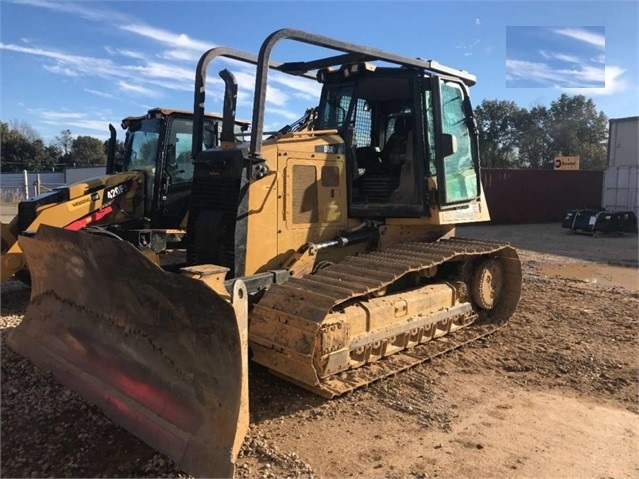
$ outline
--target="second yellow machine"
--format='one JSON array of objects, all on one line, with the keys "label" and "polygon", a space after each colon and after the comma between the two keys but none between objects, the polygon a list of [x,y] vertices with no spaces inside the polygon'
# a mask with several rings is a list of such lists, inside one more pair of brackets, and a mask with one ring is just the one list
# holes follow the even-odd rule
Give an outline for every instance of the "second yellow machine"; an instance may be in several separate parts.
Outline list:
[{"label": "second yellow machine", "polygon": [[[168,245],[174,247],[180,243],[185,234],[193,169],[190,150],[192,144],[193,112],[162,108],[152,108],[145,115],[123,118],[121,125],[126,132],[123,156],[115,156],[115,129],[110,125],[111,134],[108,159],[104,175],[62,186],[18,203],[18,213],[10,223],[1,225],[2,240],[0,261],[1,283],[15,275],[28,282],[29,275],[17,237],[21,234],[34,234],[41,224],[77,231],[81,230],[110,235],[130,241],[152,257],[165,250]],[[209,113],[204,121],[202,140],[208,148],[219,144],[220,115]],[[236,122],[235,129],[240,136],[248,127],[248,122]]]}]

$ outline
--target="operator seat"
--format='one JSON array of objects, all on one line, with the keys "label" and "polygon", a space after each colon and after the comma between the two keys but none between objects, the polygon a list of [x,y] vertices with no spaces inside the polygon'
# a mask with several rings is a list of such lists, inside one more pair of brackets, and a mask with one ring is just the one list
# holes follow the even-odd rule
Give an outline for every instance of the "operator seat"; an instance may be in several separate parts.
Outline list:
[{"label": "operator seat", "polygon": [[394,126],[394,131],[387,142],[382,153],[382,161],[385,161],[388,168],[392,170],[394,175],[399,176],[397,187],[391,194],[389,200],[394,203],[401,203],[409,201],[414,198],[416,193],[413,144],[412,125],[412,119],[410,115],[404,115],[396,118]]},{"label": "operator seat", "polygon": [[409,135],[411,128],[411,119],[410,115],[403,115],[397,117],[394,122],[393,131],[386,143],[381,153],[381,158],[384,165],[394,170],[399,170],[406,161],[406,156],[409,146]]}]

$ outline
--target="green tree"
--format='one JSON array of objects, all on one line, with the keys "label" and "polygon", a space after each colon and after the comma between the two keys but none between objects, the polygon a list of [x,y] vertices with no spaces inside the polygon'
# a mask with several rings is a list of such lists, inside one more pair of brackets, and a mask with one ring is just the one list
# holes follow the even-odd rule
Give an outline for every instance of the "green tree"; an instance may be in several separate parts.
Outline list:
[{"label": "green tree", "polygon": [[36,171],[52,170],[55,166],[57,162],[58,154],[56,149],[46,146],[35,130],[25,123],[12,122],[11,125],[0,121],[0,140],[2,145],[1,158],[1,172],[14,172],[23,170]]},{"label": "green tree", "polygon": [[69,129],[65,129],[60,132],[60,134],[54,138],[54,143],[60,151],[60,163],[69,163],[71,159],[71,152],[73,144],[73,137],[71,132]]},{"label": "green tree", "polygon": [[580,156],[580,170],[601,170],[605,168],[607,155],[607,141],[608,119],[603,112],[598,112],[593,101],[582,95],[571,96],[563,93],[558,100],[552,102],[549,111],[551,128],[548,129],[553,155]]},{"label": "green tree", "polygon": [[[123,141],[116,139],[115,156],[116,160],[119,159],[123,159],[125,154],[125,145]],[[104,151],[108,156],[109,140],[106,140],[103,144]]]},{"label": "green tree", "polygon": [[517,121],[523,110],[512,101],[500,100],[484,100],[475,110],[479,133],[479,142],[481,166],[492,168],[511,168],[516,166],[518,153],[518,140]]},{"label": "green tree", "polygon": [[0,141],[2,146],[1,153],[1,172],[11,172],[20,171],[26,168],[26,149],[28,141],[17,131],[11,128],[8,123],[0,122]]},{"label": "green tree", "polygon": [[30,125],[24,121],[12,120],[9,125],[10,129],[18,133],[29,142],[33,142],[37,140],[42,140],[40,134]]},{"label": "green tree", "polygon": [[50,171],[54,170],[58,160],[57,149],[45,146],[42,140],[38,139],[28,144],[27,150],[28,154],[27,165],[26,169],[30,171]]},{"label": "green tree", "polygon": [[598,112],[593,101],[581,95],[573,96],[562,94],[558,99],[552,102],[549,108],[541,105],[534,106],[530,111],[519,107],[512,101],[496,100],[485,100],[474,110],[478,122],[481,160],[482,166],[497,168],[552,168],[556,155],[580,156],[580,168],[584,170],[597,170],[605,168],[606,158],[608,120],[604,112]]},{"label": "green tree", "polygon": [[553,157],[550,145],[550,138],[547,132],[550,125],[548,109],[541,105],[537,105],[530,110],[522,109],[515,119],[515,123],[518,134],[517,144],[518,150],[518,158],[517,163],[520,168],[524,168],[539,169],[547,166],[549,161]]},{"label": "green tree", "polygon": [[102,141],[96,138],[88,136],[79,136],[73,140],[70,158],[71,163],[78,165],[101,165],[106,164],[106,154],[104,150],[104,146]]}]

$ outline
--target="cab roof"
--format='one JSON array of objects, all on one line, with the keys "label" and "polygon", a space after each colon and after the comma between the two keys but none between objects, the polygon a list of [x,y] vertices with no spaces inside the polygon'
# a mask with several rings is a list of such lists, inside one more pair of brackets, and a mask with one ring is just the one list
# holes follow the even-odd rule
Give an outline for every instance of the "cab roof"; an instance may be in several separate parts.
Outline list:
[{"label": "cab roof", "polygon": [[[192,116],[193,112],[191,111],[179,109],[157,107],[148,110],[147,114],[143,115],[135,116],[129,116],[124,118],[121,122],[129,121],[142,120],[158,113],[162,115],[167,116],[176,114],[179,115]],[[221,121],[223,118],[221,114],[215,113],[209,113],[205,113],[205,117]],[[239,125],[249,125],[250,122],[243,120],[237,120],[236,118],[235,123]]]}]

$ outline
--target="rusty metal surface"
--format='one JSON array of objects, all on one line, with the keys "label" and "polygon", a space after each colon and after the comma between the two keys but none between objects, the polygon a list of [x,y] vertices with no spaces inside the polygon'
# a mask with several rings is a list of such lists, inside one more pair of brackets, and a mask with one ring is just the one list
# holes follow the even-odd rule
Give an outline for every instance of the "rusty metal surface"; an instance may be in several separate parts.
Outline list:
[{"label": "rusty metal surface", "polygon": [[32,275],[32,298],[24,320],[8,337],[9,346],[42,368],[51,371],[58,380],[101,408],[108,417],[178,463],[190,474],[211,477],[233,476],[234,462],[248,427],[246,289],[240,281],[235,284],[233,305],[222,299],[201,281],[164,272],[125,241],[49,227],[42,225],[34,238],[20,237],[20,241]]},{"label": "rusty metal surface", "polygon": [[[514,314],[521,292],[521,265],[516,251],[508,245],[472,239],[454,238],[432,243],[411,242],[397,245],[382,252],[374,252],[348,258],[341,262],[299,279],[272,286],[262,299],[253,309],[249,334],[254,360],[295,383],[326,397],[333,397],[394,373],[479,337],[483,336],[502,326]],[[394,351],[407,350],[380,361],[375,361],[386,354],[373,354],[375,362],[361,361],[365,366],[325,378],[317,363],[331,361],[330,355],[341,356],[334,363],[354,365],[353,355],[359,343],[350,338],[341,343],[337,340],[329,355],[323,355],[319,349],[323,339],[322,329],[330,323],[348,322],[352,320],[348,310],[354,304],[366,310],[367,298],[387,288],[409,273],[427,270],[451,261],[462,261],[481,256],[498,258],[503,265],[503,285],[501,299],[492,310],[462,311],[457,307],[444,306],[442,312],[435,313],[414,328],[405,328],[401,321],[387,328],[388,340]],[[445,345],[434,338],[458,329],[459,333],[447,334]],[[478,317],[477,327],[465,328]],[[386,343],[374,347],[385,351]],[[409,349],[423,341],[424,345]],[[416,341],[410,336],[419,336]],[[363,279],[353,281],[354,277]]]},{"label": "rusty metal surface", "polygon": [[560,223],[567,211],[577,208],[592,207],[599,207],[602,203],[603,172],[597,171],[516,170],[503,169],[481,169],[482,183],[491,217],[491,222],[497,224],[516,224],[554,222]]}]

